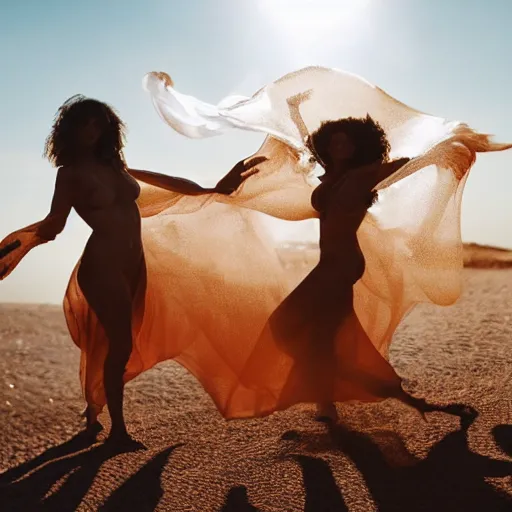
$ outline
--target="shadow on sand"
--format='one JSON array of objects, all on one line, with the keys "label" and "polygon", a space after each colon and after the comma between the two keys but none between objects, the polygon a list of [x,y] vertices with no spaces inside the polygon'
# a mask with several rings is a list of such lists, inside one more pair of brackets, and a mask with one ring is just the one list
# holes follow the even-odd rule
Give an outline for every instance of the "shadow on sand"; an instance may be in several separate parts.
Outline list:
[{"label": "shadow on sand", "polygon": [[247,492],[247,488],[244,486],[235,486],[230,489],[226,497],[225,503],[220,512],[261,512],[257,508],[250,504]]},{"label": "shadow on sand", "polygon": [[[343,425],[329,426],[326,434],[289,431],[282,436],[282,441],[292,441],[297,449],[288,450],[284,457],[294,461],[301,468],[305,494],[304,512],[343,512],[348,510],[342,491],[337,484],[328,462],[321,457],[321,453],[338,450],[350,458],[361,474],[379,512],[485,510],[496,512],[512,510],[510,497],[486,481],[486,477],[510,477],[512,473],[512,461],[495,459],[472,452],[468,444],[468,431],[476,416],[462,417],[460,429],[450,433],[432,447],[426,458],[420,459],[408,452],[402,440],[395,432],[387,431],[369,434],[349,429]],[[2,512],[21,511],[75,511],[83,501],[103,463],[118,454],[103,444],[91,446],[87,439],[77,436],[67,442],[48,450],[39,456],[0,475],[0,500]],[[99,510],[104,511],[134,510],[148,512],[155,510],[164,494],[161,484],[162,472],[174,450],[183,445],[179,444],[158,452],[135,473],[127,479],[108,497]],[[221,512],[259,512],[257,508],[250,503],[246,486],[234,486],[227,494]],[[491,430],[494,440],[504,453],[512,458],[512,425],[498,425]]]},{"label": "shadow on sand", "polygon": [[293,455],[292,457],[300,466],[302,471],[305,493],[305,499],[304,512],[325,512],[329,511],[344,512],[348,512],[349,510],[337,485],[328,463],[320,458],[303,455]]},{"label": "shadow on sand", "polygon": [[[400,437],[394,432],[383,432],[373,436],[338,425],[329,427],[329,433],[323,436],[289,431],[283,436],[283,440],[296,440],[300,445],[302,451],[307,450],[311,453],[331,450],[340,450],[352,460],[362,476],[379,512],[394,511],[428,511],[491,510],[495,512],[512,510],[512,499],[486,481],[486,477],[510,477],[512,473],[512,461],[495,459],[475,453],[469,449],[467,433],[474,418],[461,418],[461,428],[449,434],[433,446],[425,459],[419,459],[409,453]],[[327,462],[320,458],[289,453],[288,457],[300,464],[302,470],[306,495],[305,512],[316,511],[344,511],[348,510]],[[492,429],[493,438],[503,452],[512,458],[512,425],[498,425]]]},{"label": "shadow on sand", "polygon": [[[74,512],[85,497],[103,463],[120,453],[103,444],[91,446],[90,441],[79,435],[61,445],[51,448],[36,458],[6,472],[0,476],[0,500],[2,512],[27,511],[43,511]],[[154,456],[112,493],[98,510],[105,511],[132,510],[151,512],[156,508],[163,494],[160,479],[164,467],[173,451],[181,445],[165,448]],[[64,480],[58,489],[52,489],[60,480]]]}]

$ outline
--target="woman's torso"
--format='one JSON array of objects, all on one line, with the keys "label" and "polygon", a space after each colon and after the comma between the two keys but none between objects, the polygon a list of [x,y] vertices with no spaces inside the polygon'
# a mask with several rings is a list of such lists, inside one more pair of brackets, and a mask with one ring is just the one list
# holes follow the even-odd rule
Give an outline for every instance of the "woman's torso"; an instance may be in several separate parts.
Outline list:
[{"label": "woman's torso", "polygon": [[124,169],[118,170],[108,166],[98,165],[85,167],[77,167],[74,181],[75,185],[73,206],[79,215],[92,229],[92,233],[86,246],[83,259],[94,260],[99,260],[104,264],[112,263],[119,265],[134,263],[142,257],[141,220],[136,201],[141,189],[138,184]]},{"label": "woman's torso", "polygon": [[375,194],[371,191],[354,188],[353,182],[346,187],[344,178],[334,183],[322,183],[314,192],[312,199],[313,206],[320,212],[320,260],[318,269],[329,273],[334,282],[344,282],[353,284],[362,277],[365,269],[365,260],[358,241],[357,232],[366,215],[368,209],[371,205]]},{"label": "woman's torso", "polygon": [[[320,214],[320,261],[299,285],[291,292],[270,317],[269,322],[273,335],[293,353],[301,338],[314,341],[316,349],[321,345],[329,344],[341,324],[353,310],[353,286],[363,275],[365,268],[365,260],[357,239],[357,232],[373,199],[373,194],[363,189],[353,190],[353,185],[345,188],[343,183],[323,183],[313,192],[312,205]],[[320,336],[318,330],[311,331],[311,326],[321,326],[325,337]],[[312,331],[315,339],[311,339]]]}]

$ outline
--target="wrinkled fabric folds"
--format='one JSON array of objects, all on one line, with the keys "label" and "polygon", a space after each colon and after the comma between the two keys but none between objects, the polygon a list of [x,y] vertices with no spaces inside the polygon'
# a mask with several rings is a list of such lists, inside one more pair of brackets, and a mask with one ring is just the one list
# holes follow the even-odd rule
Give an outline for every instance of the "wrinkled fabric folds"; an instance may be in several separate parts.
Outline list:
[{"label": "wrinkled fabric folds", "polygon": [[[263,349],[256,346],[267,319],[298,282],[290,283],[273,241],[259,223],[262,213],[291,221],[318,217],[311,205],[311,194],[318,182],[313,174],[315,163],[303,140],[326,120],[371,115],[386,130],[391,146],[391,158],[410,157],[411,161],[379,186],[379,200],[369,211],[357,234],[366,262],[366,272],[354,287],[354,308],[360,325],[380,354],[386,357],[393,334],[402,317],[418,302],[451,305],[460,296],[462,259],[460,211],[464,186],[477,152],[498,151],[512,146],[493,143],[488,136],[477,133],[463,123],[451,122],[411,109],[358,76],[332,69],[312,67],[293,72],[262,88],[252,98],[229,97],[214,106],[176,91],[168,74],[150,73],[143,82],[160,117],[176,131],[190,138],[217,136],[235,128],[268,134],[262,146],[253,156],[267,157],[232,195],[211,194],[188,196],[142,183],[142,191],[138,202],[143,220],[142,228],[147,271],[146,295],[134,306],[134,349],[124,377],[127,381],[161,361],[174,358],[196,376],[224,416],[232,418],[272,413],[272,404],[260,405],[266,392],[246,386],[239,378],[252,354]],[[100,411],[105,403],[103,387],[103,363],[108,345],[103,333],[79,289],[74,271],[63,303],[72,338],[82,351],[81,379],[87,401]],[[21,246],[0,263],[7,263],[9,273],[28,250],[42,241],[29,228],[5,240],[21,239]],[[287,100],[300,94],[304,99],[297,112],[290,108]],[[282,372],[290,372],[291,362],[282,366]],[[268,389],[272,388],[272,372],[268,372]],[[262,375],[266,372],[264,355],[261,364]]]}]

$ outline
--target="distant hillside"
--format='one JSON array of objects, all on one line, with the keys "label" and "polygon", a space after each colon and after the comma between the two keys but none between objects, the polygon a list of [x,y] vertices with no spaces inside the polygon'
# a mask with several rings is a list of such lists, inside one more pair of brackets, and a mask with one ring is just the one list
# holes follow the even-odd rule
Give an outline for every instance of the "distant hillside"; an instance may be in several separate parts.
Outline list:
[{"label": "distant hillside", "polygon": [[466,243],[464,246],[464,266],[472,268],[512,268],[512,250],[473,243]]}]

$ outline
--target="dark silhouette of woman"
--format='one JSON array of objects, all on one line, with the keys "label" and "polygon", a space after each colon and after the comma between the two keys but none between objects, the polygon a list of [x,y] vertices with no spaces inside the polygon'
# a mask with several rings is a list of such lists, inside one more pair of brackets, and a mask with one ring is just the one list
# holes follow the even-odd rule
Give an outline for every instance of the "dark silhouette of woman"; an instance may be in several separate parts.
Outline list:
[{"label": "dark silhouette of woman", "polygon": [[[401,395],[401,381],[389,363],[380,355],[364,332],[353,309],[353,285],[364,275],[365,261],[357,237],[357,231],[370,207],[378,197],[373,187],[395,172],[409,160],[405,158],[388,163],[389,145],[385,133],[377,123],[368,116],[364,119],[349,118],[324,124],[310,139],[308,145],[326,170],[312,196],[312,205],[320,214],[320,261],[308,278],[321,293],[317,304],[321,309],[317,342],[328,366],[332,366],[334,360],[325,349],[332,343],[340,356],[341,368],[333,370],[341,376],[345,373],[355,380],[355,393],[369,393],[381,398]],[[335,408],[331,402],[319,403],[319,416],[336,417]]]},{"label": "dark silhouette of woman", "polygon": [[[138,183],[128,174],[123,154],[124,125],[115,112],[105,103],[75,95],[64,103],[60,108],[45,147],[45,155],[58,169],[54,194],[49,216],[55,218],[55,222],[39,228],[38,237],[52,241],[63,229],[72,207],[92,230],[81,259],[77,276],[79,285],[87,301],[104,330],[110,344],[104,366],[104,385],[112,426],[109,438],[119,442],[130,441],[123,417],[123,374],[132,350],[132,309],[137,293],[143,293],[145,268],[141,237],[141,219],[136,203],[140,190]],[[89,410],[87,411],[88,427],[92,427]]]},{"label": "dark silhouette of woman", "polygon": [[[240,161],[214,189],[206,189],[191,181],[150,172],[128,169],[123,156],[124,136],[124,124],[112,108],[105,103],[78,95],[69,99],[60,107],[45,146],[45,155],[58,170],[50,212],[44,220],[9,235],[0,245],[0,280],[8,275],[29,250],[38,245],[53,240],[64,228],[72,207],[92,230],[79,263],[77,279],[81,292],[100,323],[108,342],[108,351],[104,363],[104,386],[107,404],[112,423],[109,439],[119,444],[134,443],[127,431],[123,415],[124,372],[133,347],[132,331],[134,324],[142,314],[146,280],[146,270],[141,234],[141,216],[136,202],[141,189],[135,178],[181,193],[192,195],[214,192],[230,194],[261,159],[256,158],[248,164]],[[85,412],[88,430],[92,432],[102,428],[97,421],[97,413],[89,405]]]},{"label": "dark silhouette of woman", "polygon": [[357,232],[369,208],[376,199],[375,186],[408,162],[407,158],[388,162],[389,144],[382,128],[369,116],[361,119],[349,118],[324,123],[307,141],[307,145],[325,170],[321,183],[313,192],[312,203],[320,215],[320,260],[316,266],[271,315],[240,379],[242,386],[255,392],[256,408],[261,416],[300,402],[318,403],[319,416],[334,420],[338,417],[333,402],[356,400],[361,401],[373,401],[393,397],[413,406],[422,412],[439,409],[409,395],[403,391],[400,378],[390,364],[376,349],[362,327],[354,310],[353,299],[353,286],[362,277],[365,270],[365,260],[358,241]]}]

